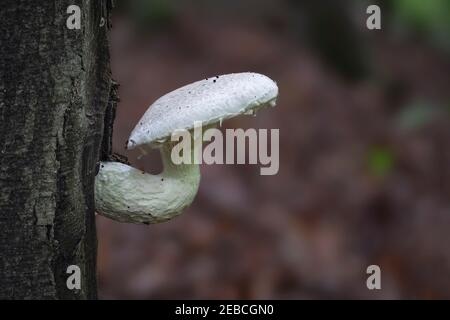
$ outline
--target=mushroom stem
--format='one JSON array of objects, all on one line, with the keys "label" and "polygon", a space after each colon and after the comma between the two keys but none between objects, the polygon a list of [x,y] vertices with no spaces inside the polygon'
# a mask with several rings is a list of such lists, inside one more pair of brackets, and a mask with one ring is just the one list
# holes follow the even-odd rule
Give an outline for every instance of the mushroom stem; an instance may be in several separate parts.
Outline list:
[{"label": "mushroom stem", "polygon": [[[168,220],[180,214],[182,210],[191,204],[197,192],[200,180],[200,170],[198,164],[173,164],[171,157],[172,147],[169,142],[161,146],[160,150],[164,168],[163,172],[157,175],[149,174],[125,164],[117,162],[102,162],[95,183],[95,191],[96,209],[98,213],[114,220],[131,223],[156,223]],[[198,147],[194,144],[190,152],[198,152]]]},{"label": "mushroom stem", "polygon": [[163,166],[163,170],[162,175],[169,176],[174,176],[180,178],[185,176],[187,177],[200,176],[199,165],[194,163],[193,159],[196,152],[198,152],[198,148],[194,143],[192,146],[190,151],[191,153],[191,163],[185,164],[186,163],[177,164],[173,163],[172,158],[172,153],[173,145],[170,143],[164,143],[160,148],[160,152],[162,160]]}]

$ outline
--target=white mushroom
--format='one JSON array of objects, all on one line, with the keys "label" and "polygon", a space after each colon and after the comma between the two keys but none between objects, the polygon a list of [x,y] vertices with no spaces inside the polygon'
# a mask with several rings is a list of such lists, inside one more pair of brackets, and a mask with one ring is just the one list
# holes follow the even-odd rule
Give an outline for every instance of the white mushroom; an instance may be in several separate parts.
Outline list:
[{"label": "white mushroom", "polygon": [[[148,174],[125,164],[117,162],[101,162],[95,183],[95,199],[97,212],[112,219],[124,222],[141,223],[156,223],[170,219],[180,214],[182,210],[191,204],[197,192],[200,179],[199,165],[194,163],[175,165],[171,159],[171,152],[174,142],[170,142],[171,135],[179,129],[191,130],[195,123],[201,122],[203,126],[211,125],[240,114],[248,114],[268,105],[274,106],[278,95],[278,88],[275,82],[263,75],[255,73],[240,73],[219,76],[203,80],[184,86],[161,97],[151,105],[133,130],[127,144],[128,149],[139,147],[144,150],[148,147],[160,149],[164,167],[163,173],[156,175]],[[195,149],[198,144],[192,143],[191,155],[197,153]]]}]

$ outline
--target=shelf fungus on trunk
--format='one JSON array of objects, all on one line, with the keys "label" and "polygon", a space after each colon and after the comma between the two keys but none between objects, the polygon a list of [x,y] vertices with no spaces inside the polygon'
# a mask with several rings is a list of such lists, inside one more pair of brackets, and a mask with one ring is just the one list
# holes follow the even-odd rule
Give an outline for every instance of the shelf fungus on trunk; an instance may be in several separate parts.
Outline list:
[{"label": "shelf fungus on trunk", "polygon": [[[255,73],[238,73],[212,77],[184,86],[161,97],[150,106],[133,130],[127,144],[128,149],[138,148],[145,152],[145,148],[160,148],[164,168],[162,174],[152,175],[119,162],[101,162],[95,183],[95,195],[96,209],[99,214],[121,222],[140,223],[156,223],[168,220],[180,214],[182,210],[191,204],[197,192],[200,180],[200,167],[196,162],[176,164],[171,160],[171,152],[175,142],[171,141],[171,136],[179,130],[191,130],[195,125],[210,126],[241,114],[252,114],[258,109],[268,106],[275,106],[278,90],[276,83],[266,76]],[[192,143],[191,156],[197,153],[198,144]]]}]

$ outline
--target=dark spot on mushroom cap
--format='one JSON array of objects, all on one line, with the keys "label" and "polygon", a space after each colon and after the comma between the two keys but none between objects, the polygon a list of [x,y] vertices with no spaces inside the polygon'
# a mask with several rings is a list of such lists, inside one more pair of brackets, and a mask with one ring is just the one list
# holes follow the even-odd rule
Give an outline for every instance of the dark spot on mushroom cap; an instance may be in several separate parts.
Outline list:
[{"label": "dark spot on mushroom cap", "polygon": [[161,181],[164,181],[164,178],[161,178]]},{"label": "dark spot on mushroom cap", "polygon": [[129,141],[127,140],[126,144],[125,149],[128,149],[128,144],[131,143],[133,145],[135,145],[135,141],[131,139]]},{"label": "dark spot on mushroom cap", "polygon": [[213,80],[214,83],[216,83],[216,80]]},{"label": "dark spot on mushroom cap", "polygon": [[219,76],[216,76],[216,79],[219,79]]}]

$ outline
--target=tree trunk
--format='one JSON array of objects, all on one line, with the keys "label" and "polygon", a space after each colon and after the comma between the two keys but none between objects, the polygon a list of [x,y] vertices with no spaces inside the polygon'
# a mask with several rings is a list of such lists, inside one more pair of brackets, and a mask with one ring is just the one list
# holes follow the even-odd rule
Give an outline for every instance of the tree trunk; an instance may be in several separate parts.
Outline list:
[{"label": "tree trunk", "polygon": [[[47,1],[3,0],[0,12],[0,254],[0,299],[89,299],[97,297],[96,280],[96,240],[94,206],[94,184],[97,162],[109,156],[115,99],[110,100],[110,93],[116,90],[110,75],[107,33],[112,0],[63,0]],[[76,264],[81,270],[81,289],[67,289],[67,267]],[[69,5],[78,5],[81,10],[81,29],[68,29],[65,22],[71,14],[66,12]]]}]

